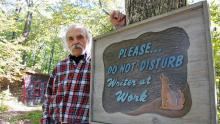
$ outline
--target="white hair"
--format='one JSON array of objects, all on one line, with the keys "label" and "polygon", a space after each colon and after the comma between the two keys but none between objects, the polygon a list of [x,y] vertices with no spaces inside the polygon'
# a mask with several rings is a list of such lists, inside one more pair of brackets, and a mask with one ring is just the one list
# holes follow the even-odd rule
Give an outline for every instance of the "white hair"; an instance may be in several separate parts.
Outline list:
[{"label": "white hair", "polygon": [[68,32],[73,29],[78,28],[80,28],[85,35],[88,40],[87,39],[88,44],[86,46],[84,53],[88,54],[87,55],[87,59],[91,57],[91,53],[92,41],[92,36],[89,30],[86,28],[81,24],[73,24],[69,26],[65,32],[65,36],[63,37],[64,47],[70,54],[71,52],[71,51],[68,46],[67,43],[67,32]]}]

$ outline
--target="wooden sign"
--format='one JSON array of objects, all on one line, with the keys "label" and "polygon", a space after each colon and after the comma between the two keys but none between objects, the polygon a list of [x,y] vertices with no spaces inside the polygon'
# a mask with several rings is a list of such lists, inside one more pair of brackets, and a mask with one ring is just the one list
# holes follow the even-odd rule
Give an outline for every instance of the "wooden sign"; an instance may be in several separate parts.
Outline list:
[{"label": "wooden sign", "polygon": [[91,101],[91,106],[90,119],[91,123],[111,123],[116,124],[120,123],[129,124],[144,124],[142,123],[153,124],[215,124],[216,120],[215,95],[213,65],[209,29],[209,24],[207,4],[205,2],[201,2],[184,8],[134,24],[112,33],[102,36],[96,38],[93,45],[92,72]]}]

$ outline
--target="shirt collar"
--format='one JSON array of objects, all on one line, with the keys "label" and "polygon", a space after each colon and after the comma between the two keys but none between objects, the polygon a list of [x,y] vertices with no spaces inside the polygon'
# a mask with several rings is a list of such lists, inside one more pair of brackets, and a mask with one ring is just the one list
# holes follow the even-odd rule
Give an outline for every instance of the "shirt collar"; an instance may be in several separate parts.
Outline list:
[{"label": "shirt collar", "polygon": [[77,57],[70,54],[68,57],[68,58],[71,63],[73,61],[77,64],[81,62],[79,61],[83,61],[84,62],[85,61],[90,62],[91,58],[90,60],[90,57],[86,57],[88,56],[86,53]]}]

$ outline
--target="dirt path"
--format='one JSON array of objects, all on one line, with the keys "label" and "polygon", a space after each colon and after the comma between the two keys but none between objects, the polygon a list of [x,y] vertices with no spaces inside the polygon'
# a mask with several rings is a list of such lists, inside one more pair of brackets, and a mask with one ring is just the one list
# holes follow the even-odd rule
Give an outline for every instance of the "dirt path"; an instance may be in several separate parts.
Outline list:
[{"label": "dirt path", "polygon": [[[4,99],[2,102],[0,99],[0,103],[3,105],[8,106],[9,110],[7,112],[3,112],[1,113],[0,111],[0,124],[10,124],[9,121],[12,120],[13,117],[26,114],[27,113],[35,111],[40,111],[42,110],[42,106],[41,105],[32,107],[27,106],[22,103],[23,102],[18,101],[16,97],[12,97],[12,95],[9,91],[9,89],[5,90],[7,91],[3,91],[5,94]],[[28,120],[19,120],[19,122],[10,123],[13,124],[30,124],[32,123]]]},{"label": "dirt path", "polygon": [[[0,124],[11,124],[9,122],[11,118],[16,117],[14,116],[22,115],[28,112],[26,111],[9,111],[11,112],[6,112],[0,113]],[[15,124],[30,124],[32,123],[28,120],[21,120],[18,122],[13,123]]]},{"label": "dirt path", "polygon": [[40,106],[33,107],[29,107],[25,105],[20,102],[18,102],[14,100],[7,100],[9,101],[4,101],[4,104],[8,106],[9,106],[9,111],[1,113],[0,114],[0,124],[33,124],[29,121],[31,120],[20,120],[17,122],[9,123],[9,122],[13,117],[26,114],[27,113],[35,111],[41,111],[42,109],[42,107]]}]

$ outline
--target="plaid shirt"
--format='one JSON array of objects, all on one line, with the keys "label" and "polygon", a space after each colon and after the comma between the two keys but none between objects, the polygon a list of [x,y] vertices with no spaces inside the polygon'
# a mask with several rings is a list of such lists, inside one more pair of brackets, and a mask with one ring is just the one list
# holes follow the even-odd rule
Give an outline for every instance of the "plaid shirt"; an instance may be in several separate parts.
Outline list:
[{"label": "plaid shirt", "polygon": [[80,60],[78,64],[75,63],[75,61],[71,61],[70,58],[68,58],[58,63],[53,72],[48,82],[47,87],[45,94],[45,100],[43,106],[43,118],[41,119],[41,123],[46,124],[53,124],[52,120],[56,122],[65,122],[69,124],[71,124],[88,123],[89,115],[89,102],[90,80],[90,71],[91,67],[90,63],[90,59],[86,58],[85,54],[84,59]]}]

